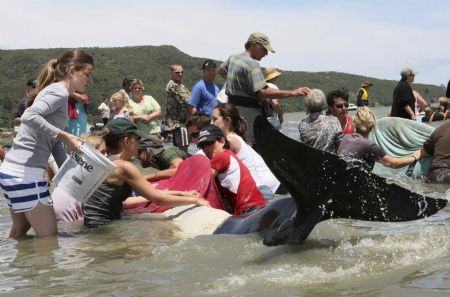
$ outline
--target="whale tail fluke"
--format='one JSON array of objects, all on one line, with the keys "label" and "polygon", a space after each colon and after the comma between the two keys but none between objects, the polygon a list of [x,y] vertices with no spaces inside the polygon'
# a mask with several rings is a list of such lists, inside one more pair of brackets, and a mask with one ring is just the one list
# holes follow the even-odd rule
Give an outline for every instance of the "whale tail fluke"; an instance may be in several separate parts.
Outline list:
[{"label": "whale tail fluke", "polygon": [[358,167],[347,168],[347,164],[336,155],[317,150],[284,135],[275,129],[264,117],[260,116],[255,119],[255,134],[256,142],[259,152],[273,173],[288,190],[294,200],[297,209],[295,217],[287,222],[278,223],[274,221],[272,227],[263,235],[264,243],[268,245],[287,244],[294,244],[303,242],[318,222],[331,218],[346,218],[373,221],[396,222],[414,220],[430,216],[436,213],[447,205],[448,200],[428,197],[412,192],[393,183],[388,183],[386,179],[366,171]]}]

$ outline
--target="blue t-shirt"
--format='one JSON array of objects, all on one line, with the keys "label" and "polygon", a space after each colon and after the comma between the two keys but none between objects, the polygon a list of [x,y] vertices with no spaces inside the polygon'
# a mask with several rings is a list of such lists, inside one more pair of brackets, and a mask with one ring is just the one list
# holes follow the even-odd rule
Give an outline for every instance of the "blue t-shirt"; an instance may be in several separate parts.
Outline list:
[{"label": "blue t-shirt", "polygon": [[76,102],[75,106],[78,114],[78,119],[69,119],[68,124],[68,125],[65,130],[69,133],[74,135],[79,136],[88,132],[88,116],[85,109],[84,104],[80,102]]},{"label": "blue t-shirt", "polygon": [[218,105],[217,96],[220,90],[219,90],[218,86],[212,83],[207,82],[203,80],[201,80],[195,84],[192,90],[191,96],[188,102],[188,104],[196,108],[198,111],[211,116],[214,108]]}]

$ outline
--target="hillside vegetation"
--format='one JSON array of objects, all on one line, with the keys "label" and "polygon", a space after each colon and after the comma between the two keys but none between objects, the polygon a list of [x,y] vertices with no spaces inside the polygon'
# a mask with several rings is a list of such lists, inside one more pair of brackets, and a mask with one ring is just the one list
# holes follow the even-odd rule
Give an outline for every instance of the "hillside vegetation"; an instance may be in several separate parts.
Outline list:
[{"label": "hillside vegetation", "polygon": [[[95,63],[94,83],[88,91],[90,108],[90,122],[98,121],[99,117],[96,110],[101,98],[110,97],[112,93],[120,89],[123,78],[132,77],[141,79],[145,86],[145,94],[150,94],[160,103],[164,112],[165,100],[165,86],[170,77],[169,64],[178,63],[183,65],[185,71],[184,84],[190,89],[201,77],[200,68],[205,58],[192,57],[171,46],[138,46],[136,47],[104,48],[86,48],[85,50],[94,57]],[[42,65],[52,58],[59,58],[66,49],[55,49],[0,50],[0,127],[12,127],[13,123],[12,119],[17,103],[24,95],[26,82],[29,78],[36,77]],[[392,93],[398,81],[377,79],[351,74],[332,72],[316,72],[286,71],[279,79],[278,83],[279,87],[289,89],[300,86],[305,86],[322,89],[326,92],[337,89],[347,90],[350,94],[350,102],[356,102],[355,94],[361,83],[369,79],[374,85],[370,90],[371,105],[391,105]],[[416,84],[415,88],[429,101],[433,102],[446,93],[440,86]],[[303,103],[301,98],[293,98],[283,101],[284,110],[289,112],[303,110]],[[224,82],[218,75],[216,83],[221,86]]]}]

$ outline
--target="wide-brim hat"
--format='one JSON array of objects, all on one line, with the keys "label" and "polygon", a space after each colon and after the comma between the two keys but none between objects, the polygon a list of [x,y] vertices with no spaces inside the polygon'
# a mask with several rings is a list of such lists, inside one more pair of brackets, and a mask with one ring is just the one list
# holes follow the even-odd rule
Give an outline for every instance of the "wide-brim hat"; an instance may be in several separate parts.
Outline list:
[{"label": "wide-brim hat", "polygon": [[269,51],[273,53],[275,53],[275,51],[272,47],[269,39],[267,35],[263,33],[259,32],[255,32],[251,34],[250,33],[249,39],[248,37],[247,43],[256,43],[260,44],[265,47],[267,51]]},{"label": "wide-brim hat", "polygon": [[448,102],[448,98],[443,96],[438,98],[438,102],[441,103],[447,104]]},{"label": "wide-brim hat", "polygon": [[372,86],[373,84],[368,81],[366,81],[362,83],[361,86],[362,87]]},{"label": "wide-brim hat", "polygon": [[265,68],[263,72],[264,76],[264,79],[267,81],[269,81],[281,75],[283,73],[279,72],[276,68]]}]

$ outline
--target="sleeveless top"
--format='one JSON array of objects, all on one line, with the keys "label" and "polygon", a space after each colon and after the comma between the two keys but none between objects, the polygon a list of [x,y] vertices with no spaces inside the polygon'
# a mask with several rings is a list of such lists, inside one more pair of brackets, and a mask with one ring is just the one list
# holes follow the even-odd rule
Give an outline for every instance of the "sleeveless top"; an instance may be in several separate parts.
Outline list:
[{"label": "sleeveless top", "polygon": [[361,100],[368,100],[369,98],[369,96],[367,90],[364,88],[360,88],[360,90],[363,90],[363,94],[361,98]]},{"label": "sleeveless top", "polygon": [[[130,197],[132,191],[131,186],[125,183],[121,185],[117,185],[109,183],[105,180],[93,194],[86,200],[83,211],[84,217],[84,225],[90,227],[95,227],[107,224],[114,220],[117,220],[121,218],[122,206],[123,201]],[[115,156],[107,156],[112,161],[120,159]]]},{"label": "sleeveless top", "polygon": [[261,156],[238,135],[232,134],[228,136],[234,137],[238,139],[241,145],[240,151],[236,154],[241,161],[249,170],[255,182],[258,187],[262,185],[269,187],[274,194],[278,188],[280,183],[273,174],[265,163]]}]

